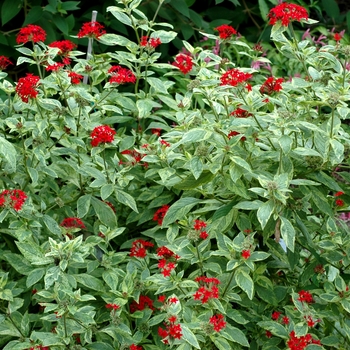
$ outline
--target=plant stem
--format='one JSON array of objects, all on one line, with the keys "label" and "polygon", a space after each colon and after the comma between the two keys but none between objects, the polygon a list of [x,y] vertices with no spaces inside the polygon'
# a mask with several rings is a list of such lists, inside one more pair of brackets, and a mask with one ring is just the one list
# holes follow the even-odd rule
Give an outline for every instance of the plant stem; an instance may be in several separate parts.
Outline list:
[{"label": "plant stem", "polygon": [[201,272],[201,275],[204,276],[203,265],[202,258],[201,260],[201,255],[199,250],[197,241],[194,241],[195,246],[197,254],[197,255],[199,262],[198,264]]},{"label": "plant stem", "polygon": [[107,181],[107,183],[111,183],[111,180],[110,180],[107,168],[106,157],[105,152],[106,154],[106,150],[105,145],[104,143],[104,148],[102,152],[104,164],[104,168],[106,173]]},{"label": "plant stem", "polygon": [[228,290],[229,287],[233,279],[234,275],[234,271],[232,271],[230,278],[226,286],[222,295],[222,299],[223,298]]}]

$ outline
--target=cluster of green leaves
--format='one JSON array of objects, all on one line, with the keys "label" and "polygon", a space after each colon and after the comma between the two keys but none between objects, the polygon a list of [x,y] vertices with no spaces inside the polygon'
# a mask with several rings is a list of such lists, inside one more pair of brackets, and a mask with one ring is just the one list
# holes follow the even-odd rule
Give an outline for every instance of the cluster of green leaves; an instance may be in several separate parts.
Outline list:
[{"label": "cluster of green leaves", "polygon": [[[258,54],[243,38],[220,41],[220,56],[208,49],[182,42],[195,63],[187,76],[170,64],[161,62],[158,50],[145,49],[128,37],[111,33],[102,36],[98,42],[110,48],[102,54],[95,53],[88,59],[78,51],[72,53],[72,70],[86,75],[85,67],[93,67],[87,84],[72,85],[67,70],[53,72],[40,80],[38,97],[25,104],[15,93],[15,86],[1,73],[1,125],[0,150],[2,171],[0,189],[18,188],[26,192],[28,198],[23,209],[17,212],[10,208],[0,208],[0,344],[5,349],[27,349],[39,344],[54,349],[127,349],[133,343],[146,350],[167,349],[157,332],[169,316],[176,316],[182,330],[182,338],[170,342],[179,350],[202,349],[284,349],[292,331],[299,337],[311,332],[326,349],[345,348],[349,341],[349,286],[350,244],[347,225],[339,219],[340,211],[349,211],[350,196],[347,153],[350,136],[343,127],[343,121],[349,118],[350,74],[346,67],[350,47],[331,41],[319,51],[310,40],[298,41],[291,30],[276,23],[271,34],[277,49],[272,62]],[[170,23],[150,21],[140,9],[142,0],[118,0],[107,12],[139,37],[144,34],[160,38],[165,45],[177,36]],[[254,70],[248,67],[258,59],[272,64],[275,72],[301,76],[284,81],[282,91],[260,92],[267,70]],[[238,68],[253,75],[251,92],[243,85],[220,85],[221,74],[235,66],[231,57],[244,57]],[[45,62],[53,62],[58,51],[38,42],[32,48],[20,46],[21,62]],[[192,297],[200,286],[194,279],[203,275],[220,279],[219,296],[203,304]],[[114,63],[133,70],[137,78],[136,85],[116,86],[108,82],[108,69]],[[156,248],[164,245],[180,257],[169,277],[164,277],[158,267]],[[90,131],[100,124],[113,126],[117,132],[112,143],[91,147]],[[144,259],[130,256],[131,243],[140,238],[154,243]],[[202,240],[193,240],[193,224],[196,219],[206,221],[209,238]],[[148,308],[131,313],[130,305],[145,295],[154,301],[155,311]],[[208,327],[210,317],[217,313],[224,314],[227,325],[217,333]],[[58,224],[67,217],[79,217],[86,227],[67,230]],[[161,226],[153,219],[154,212],[165,204],[170,205]],[[315,303],[307,304],[299,301],[297,292],[308,289]],[[161,295],[178,298],[178,302],[166,307],[156,299]],[[287,326],[270,318],[275,310],[289,317]],[[237,118],[230,114],[238,108],[247,110],[248,118]],[[211,33],[202,33],[212,47],[219,38]],[[334,194],[340,191],[345,205],[336,207]],[[317,327],[308,326],[308,316],[317,321]],[[105,304],[116,304],[120,308],[110,311]],[[151,129],[161,129],[161,140]],[[277,65],[288,60],[288,68]],[[307,349],[319,349],[323,347],[312,345]],[[155,13],[163,7],[160,0]],[[246,249],[250,257],[241,256]]]}]

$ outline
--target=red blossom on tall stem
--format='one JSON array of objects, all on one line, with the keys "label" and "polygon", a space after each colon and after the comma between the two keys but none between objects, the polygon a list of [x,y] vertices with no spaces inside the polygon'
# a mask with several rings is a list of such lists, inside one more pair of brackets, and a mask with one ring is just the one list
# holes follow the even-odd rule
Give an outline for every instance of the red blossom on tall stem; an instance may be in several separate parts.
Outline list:
[{"label": "red blossom on tall stem", "polygon": [[44,42],[46,38],[46,33],[44,29],[37,25],[35,25],[29,24],[29,25],[23,28],[21,28],[16,38],[17,45],[22,43],[24,44],[31,41],[31,42],[35,43],[40,41]]},{"label": "red blossom on tall stem", "polygon": [[260,88],[259,91],[264,94],[264,93],[270,95],[274,93],[274,92],[278,92],[283,89],[281,84],[285,81],[284,80],[283,78],[278,78],[270,77],[268,78],[267,78]]},{"label": "red blossom on tall stem", "polygon": [[158,268],[160,268],[162,273],[164,277],[166,277],[170,276],[171,272],[171,271],[175,269],[177,260],[180,258],[179,256],[165,246],[160,246],[162,247],[157,248],[157,256],[161,258],[158,263]]},{"label": "red blossom on tall stem", "polygon": [[14,189],[12,190],[3,190],[0,194],[0,207],[5,207],[5,208],[9,207],[14,209],[16,211],[20,211],[22,208],[27,198],[27,195],[22,190]]},{"label": "red blossom on tall stem", "polygon": [[163,205],[162,207],[157,210],[153,216],[153,221],[157,221],[159,226],[161,226],[163,222],[163,218],[165,217],[166,213],[170,207],[169,205]]},{"label": "red blossom on tall stem", "polygon": [[175,61],[171,64],[174,66],[178,68],[179,68],[182,73],[186,74],[192,70],[193,66],[192,58],[188,55],[184,54],[179,54],[175,57]]},{"label": "red blossom on tall stem", "polygon": [[298,292],[299,296],[297,300],[301,302],[311,303],[313,302],[313,298],[311,293],[307,291],[302,290]]},{"label": "red blossom on tall stem", "polygon": [[108,74],[112,75],[111,76],[109,80],[110,83],[124,84],[125,83],[135,83],[136,81],[136,77],[132,71],[126,68],[120,67],[122,66],[116,65],[118,66],[113,66],[108,70]]},{"label": "red blossom on tall stem", "polygon": [[77,85],[77,84],[81,83],[81,81],[83,78],[83,76],[79,74],[72,71],[70,71],[69,73],[68,71],[68,76],[71,80],[71,82],[73,85]]},{"label": "red blossom on tall stem", "polygon": [[278,5],[271,9],[268,15],[270,25],[274,25],[280,20],[283,26],[287,26],[290,22],[295,20],[300,22],[303,19],[308,20],[308,13],[306,9],[300,5],[292,4],[284,2]]},{"label": "red blossom on tall stem", "polygon": [[199,288],[193,296],[195,301],[196,300],[201,300],[202,304],[206,303],[207,302],[211,299],[218,299],[219,297],[219,290],[217,286],[221,282],[216,278],[209,278],[204,276],[200,276],[194,280],[200,284]]},{"label": "red blossom on tall stem", "polygon": [[224,316],[221,314],[217,314],[210,317],[209,322],[209,323],[213,325],[214,331],[218,332],[226,327],[226,323],[224,320]]},{"label": "red blossom on tall stem", "polygon": [[49,47],[54,48],[58,48],[59,50],[58,55],[61,56],[62,56],[62,60],[64,64],[70,64],[71,59],[69,57],[70,52],[76,48],[77,46],[76,44],[69,40],[63,40],[59,41],[56,41],[48,45]]},{"label": "red blossom on tall stem", "polygon": [[222,25],[215,28],[219,33],[219,37],[222,39],[226,39],[230,38],[234,35],[238,33],[237,32],[232,26],[225,24]]},{"label": "red blossom on tall stem", "polygon": [[10,59],[8,57],[4,56],[0,56],[0,70],[4,70],[10,65],[12,65],[12,63]]},{"label": "red blossom on tall stem", "polygon": [[238,69],[234,68],[227,71],[222,75],[220,79],[221,81],[221,85],[227,85],[236,86],[244,83],[251,78],[252,78],[252,74],[241,71]]},{"label": "red blossom on tall stem", "polygon": [[162,338],[162,342],[165,344],[169,344],[169,339],[179,339],[183,336],[182,331],[181,325],[176,323],[178,317],[174,316],[170,316],[165,323],[165,329],[164,329],[160,327],[158,329],[158,333],[161,338]]},{"label": "red blossom on tall stem", "polygon": [[39,76],[36,76],[30,73],[26,73],[28,74],[24,77],[20,78],[16,86],[16,91],[22,101],[28,103],[30,97],[31,98],[36,98],[38,94],[38,92],[36,89],[38,85],[39,80],[40,80]]},{"label": "red blossom on tall stem", "polygon": [[134,257],[145,258],[147,254],[147,249],[154,246],[154,244],[150,242],[142,240],[143,239],[138,239],[138,240],[133,241],[129,256]]},{"label": "red blossom on tall stem", "polygon": [[99,37],[107,33],[106,32],[104,29],[104,26],[98,22],[85,22],[82,27],[77,34],[78,38],[88,37],[90,38],[99,39]]},{"label": "red blossom on tall stem", "polygon": [[112,128],[107,125],[103,125],[95,127],[91,133],[91,146],[96,148],[99,144],[104,143],[112,143],[114,139],[114,135],[116,134],[116,131]]}]

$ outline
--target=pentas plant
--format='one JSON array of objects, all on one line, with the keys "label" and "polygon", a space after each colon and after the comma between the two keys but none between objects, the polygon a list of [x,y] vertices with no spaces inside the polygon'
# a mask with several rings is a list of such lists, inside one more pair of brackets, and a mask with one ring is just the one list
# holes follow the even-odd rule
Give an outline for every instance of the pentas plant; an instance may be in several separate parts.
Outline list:
[{"label": "pentas plant", "polygon": [[[19,30],[17,41],[21,56],[17,63],[32,65],[15,83],[8,82],[6,72],[11,61],[6,57],[0,57],[1,122],[0,255],[0,343],[3,349],[181,349],[346,349],[349,343],[349,290],[350,242],[348,232],[350,194],[348,150],[349,83],[347,34],[337,38],[333,32],[324,45],[299,30],[315,23],[303,7],[284,2],[271,9],[266,20],[271,26],[270,52],[266,51],[267,43],[250,44],[228,23],[212,29],[213,33],[202,33],[207,48],[183,42],[184,48],[171,62],[162,62],[160,49],[176,37],[170,23],[156,23],[162,0],[151,21],[142,13],[141,0],[121,0],[106,9],[114,18],[135,31],[135,40],[107,32],[99,22],[88,22],[74,35],[80,40],[93,40],[93,51],[88,57],[69,39],[47,44],[45,31],[34,24]],[[98,54],[99,43],[109,46],[110,50]]]}]

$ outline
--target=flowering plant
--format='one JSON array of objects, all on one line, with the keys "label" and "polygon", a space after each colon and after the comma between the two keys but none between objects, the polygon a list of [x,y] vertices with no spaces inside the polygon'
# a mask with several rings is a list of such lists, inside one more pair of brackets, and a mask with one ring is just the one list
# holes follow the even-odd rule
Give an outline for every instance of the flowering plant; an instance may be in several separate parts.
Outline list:
[{"label": "flowering plant", "polygon": [[[86,23],[77,35],[110,46],[111,50],[102,54],[94,52],[87,57],[67,41],[44,44],[45,32],[30,25],[19,32],[19,50],[22,55],[16,64],[29,63],[38,70],[22,77],[14,84],[7,80],[5,71],[0,73],[1,113],[0,151],[2,166],[0,205],[0,260],[0,344],[5,349],[168,349],[296,349],[345,348],[349,342],[349,261],[350,245],[347,222],[350,202],[347,119],[350,115],[348,58],[350,47],[333,38],[320,49],[312,40],[300,40],[301,35],[293,29],[293,21],[313,25],[305,9],[290,4],[270,10],[271,38],[276,47],[272,58],[257,57],[266,67],[251,66],[256,59],[256,50],[229,25],[217,27],[218,35],[202,33],[215,47],[215,51],[183,42],[186,52],[178,53],[171,64],[162,62],[158,47],[177,37],[169,24],[150,21],[138,8],[142,0],[119,0],[107,10],[119,21],[135,31],[136,43],[120,35],[106,33],[102,24]],[[244,64],[236,66],[231,59],[232,50],[245,57]],[[288,58],[289,66],[278,67],[280,57]]]}]

